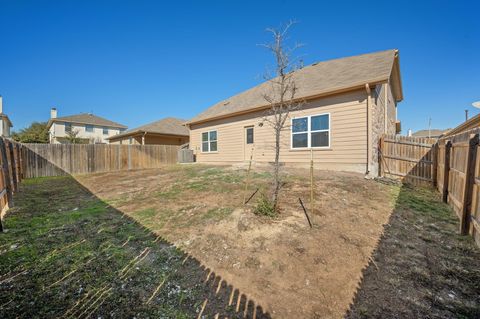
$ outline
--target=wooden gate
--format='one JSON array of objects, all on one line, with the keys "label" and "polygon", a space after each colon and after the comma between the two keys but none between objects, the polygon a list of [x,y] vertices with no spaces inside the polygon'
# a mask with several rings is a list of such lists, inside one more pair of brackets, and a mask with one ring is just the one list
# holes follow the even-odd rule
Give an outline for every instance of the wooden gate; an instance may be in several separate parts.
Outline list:
[{"label": "wooden gate", "polygon": [[436,154],[437,150],[436,139],[428,138],[421,138],[401,136],[394,136],[388,135],[380,138],[379,157],[380,176],[399,179],[403,182],[407,182],[413,184],[428,184],[435,185],[437,170],[437,158]]}]

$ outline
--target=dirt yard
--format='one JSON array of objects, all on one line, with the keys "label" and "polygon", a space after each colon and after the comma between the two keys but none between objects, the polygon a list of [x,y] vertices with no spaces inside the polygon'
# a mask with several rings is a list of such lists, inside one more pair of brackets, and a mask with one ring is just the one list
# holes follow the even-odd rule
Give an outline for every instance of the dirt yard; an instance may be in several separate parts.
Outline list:
[{"label": "dirt yard", "polygon": [[[393,208],[390,188],[376,182],[365,180],[361,175],[345,173],[317,172],[316,209],[312,216],[314,227],[310,229],[298,200],[299,196],[308,204],[308,170],[289,170],[282,196],[282,214],[275,220],[254,215],[251,206],[242,207],[245,170],[200,166],[181,166],[169,169],[80,176],[79,181],[93,193],[120,211],[130,216],[166,240],[183,249],[266,310],[275,318],[341,317],[348,309],[361,278],[362,269],[366,266]],[[264,189],[268,187],[270,175],[262,170],[253,174],[249,195],[257,188]]]},{"label": "dirt yard", "polygon": [[168,167],[161,169],[66,177],[25,180],[5,221],[7,232],[0,235],[0,318],[60,317],[65,318],[197,318],[381,318],[415,317],[430,318],[480,318],[480,271],[478,267],[480,252],[470,238],[456,235],[457,220],[447,205],[439,202],[438,194],[432,190],[379,183],[351,173],[316,172],[315,210],[311,215],[314,227],[310,229],[298,201],[300,196],[309,208],[308,171],[288,169],[283,192],[280,216],[273,219],[253,214],[253,204],[271,183],[270,173],[257,169],[252,175],[247,197],[258,188],[258,194],[243,208],[245,169],[193,165]]}]

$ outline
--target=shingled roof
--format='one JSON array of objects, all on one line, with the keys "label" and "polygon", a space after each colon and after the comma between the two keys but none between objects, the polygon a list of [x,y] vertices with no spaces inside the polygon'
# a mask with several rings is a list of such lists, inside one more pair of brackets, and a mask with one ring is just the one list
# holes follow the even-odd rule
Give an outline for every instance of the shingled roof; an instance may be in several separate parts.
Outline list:
[{"label": "shingled roof", "polygon": [[[326,61],[312,64],[295,71],[294,77],[298,90],[296,94],[296,98],[307,98],[350,89],[360,88],[364,87],[366,83],[373,84],[388,81],[394,71],[395,61],[398,56],[398,50],[387,50],[378,52]],[[268,92],[271,88],[269,80],[255,87],[220,102],[212,106],[202,113],[190,120],[187,124],[190,124],[212,119],[226,117],[238,113],[248,112],[251,110],[259,109],[268,105],[262,95]],[[403,98],[400,80],[400,75],[398,65],[395,71],[398,78],[394,92],[396,100],[400,102]]]},{"label": "shingled roof", "polygon": [[127,126],[108,120],[99,116],[94,115],[90,113],[80,113],[80,114],[68,116],[54,118],[49,120],[47,124],[48,129],[55,122],[67,122],[92,125],[119,128],[123,129],[128,127]]},{"label": "shingled roof", "polygon": [[189,132],[188,128],[184,126],[185,120],[171,117],[168,117],[136,128],[132,129],[120,134],[112,136],[107,139],[115,139],[123,137],[140,133],[144,133],[163,134],[168,135],[189,136]]}]

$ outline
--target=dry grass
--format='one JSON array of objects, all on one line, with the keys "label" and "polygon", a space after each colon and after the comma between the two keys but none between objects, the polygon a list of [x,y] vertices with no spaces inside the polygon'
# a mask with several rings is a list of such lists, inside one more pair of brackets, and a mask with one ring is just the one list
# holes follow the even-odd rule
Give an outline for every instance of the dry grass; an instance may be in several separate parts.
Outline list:
[{"label": "dry grass", "polygon": [[[254,215],[254,207],[258,194],[247,207],[243,207],[243,182],[246,172],[228,167],[195,166],[177,166],[158,170],[140,171],[116,174],[102,174],[79,177],[80,181],[94,193],[148,228],[184,249],[262,305],[275,317],[311,317],[317,314],[327,317],[339,317],[346,312],[360,280],[362,269],[367,263],[393,207],[388,186],[366,180],[359,174],[323,172],[316,172],[316,185],[317,209],[311,215],[314,227],[310,229],[298,201],[298,197],[308,198],[308,170],[287,170],[281,201],[281,213],[275,218]],[[271,181],[269,172],[257,170],[253,175],[249,193],[260,187],[259,194],[268,190]]]}]

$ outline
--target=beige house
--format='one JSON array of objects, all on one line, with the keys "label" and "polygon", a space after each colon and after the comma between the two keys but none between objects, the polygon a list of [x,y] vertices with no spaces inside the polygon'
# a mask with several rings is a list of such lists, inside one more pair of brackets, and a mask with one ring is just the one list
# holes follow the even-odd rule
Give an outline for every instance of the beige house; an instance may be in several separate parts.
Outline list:
[{"label": "beige house", "polygon": [[468,131],[476,128],[480,127],[480,114],[477,114],[459,125],[456,127],[445,132],[444,133],[442,137],[448,137]]},{"label": "beige house", "polygon": [[49,131],[49,140],[51,144],[68,143],[69,132],[77,132],[77,137],[81,143],[88,143],[95,144],[108,142],[107,138],[111,136],[116,135],[126,130],[126,126],[89,113],[84,113],[62,117],[57,117],[57,108],[51,108],[51,117],[47,124],[47,127]]},{"label": "beige house", "polygon": [[[383,133],[396,134],[400,129],[400,124],[397,120],[397,103],[403,99],[399,62],[399,54],[397,50],[390,50],[316,63],[294,72],[294,78],[298,88],[296,98],[305,102],[302,108],[291,113],[290,123],[282,133],[280,160],[286,164],[309,164],[312,149],[316,168],[353,171],[378,175],[378,140]],[[271,88],[270,83],[266,82],[218,103],[192,119],[187,124],[190,129],[190,148],[194,151],[197,161],[203,163],[234,163],[248,160],[251,154],[256,162],[274,162],[274,132],[265,117],[269,106],[263,97]]]},{"label": "beige house", "polygon": [[10,137],[11,132],[11,128],[13,127],[12,123],[9,118],[4,112],[3,114],[3,99],[1,95],[0,98],[0,136],[5,137]]},{"label": "beige house", "polygon": [[107,138],[111,144],[131,144],[144,145],[148,144],[165,145],[181,145],[189,142],[189,129],[184,125],[185,120],[169,117],[170,118],[165,118],[155,122],[144,125],[134,129],[129,130],[123,133]]}]

